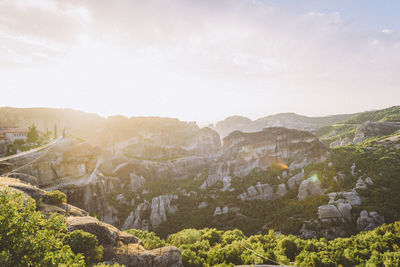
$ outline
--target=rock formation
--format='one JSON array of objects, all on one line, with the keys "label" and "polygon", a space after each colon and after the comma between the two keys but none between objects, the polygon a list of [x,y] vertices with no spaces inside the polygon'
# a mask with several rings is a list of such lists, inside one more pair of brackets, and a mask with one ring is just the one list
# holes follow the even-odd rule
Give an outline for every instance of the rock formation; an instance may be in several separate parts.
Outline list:
[{"label": "rock formation", "polygon": [[311,195],[312,196],[316,195],[320,195],[324,192],[323,191],[321,188],[321,183],[317,176],[315,175],[301,182],[299,189],[298,196],[298,200],[304,200],[307,196]]},{"label": "rock formation", "polygon": [[180,254],[180,250],[175,247],[168,247],[152,250],[146,250],[142,245],[140,239],[130,234],[121,231],[109,224],[104,223],[93,217],[89,216],[87,212],[68,204],[53,205],[46,202],[46,191],[29,184],[21,182],[17,179],[11,178],[0,177],[0,191],[8,188],[23,193],[26,197],[30,197],[37,201],[42,200],[42,205],[41,210],[45,215],[56,212],[66,217],[66,223],[69,231],[80,230],[93,234],[97,237],[99,244],[103,246],[104,250],[103,260],[120,264],[124,264],[129,267],[138,266],[170,266],[179,267],[183,266]]},{"label": "rock formation", "polygon": [[392,134],[393,133],[400,129],[400,122],[365,122],[358,128],[355,134],[355,136],[353,140],[354,143],[358,143],[363,141],[369,138]]}]

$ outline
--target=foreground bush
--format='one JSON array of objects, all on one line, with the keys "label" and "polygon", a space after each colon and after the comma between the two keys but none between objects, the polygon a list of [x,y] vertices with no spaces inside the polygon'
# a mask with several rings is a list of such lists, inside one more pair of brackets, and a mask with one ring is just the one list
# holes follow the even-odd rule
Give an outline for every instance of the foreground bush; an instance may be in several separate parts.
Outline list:
[{"label": "foreground bush", "polygon": [[63,239],[63,243],[69,245],[73,252],[76,254],[80,253],[85,256],[86,265],[91,265],[100,262],[103,256],[103,246],[98,246],[98,241],[96,236],[90,233],[85,232],[81,230],[76,230],[66,234]]},{"label": "foreground bush", "polygon": [[21,266],[85,266],[84,260],[83,256],[74,254],[68,245],[63,244],[62,239],[67,231],[63,216],[55,215],[51,216],[48,220],[45,220],[42,214],[36,211],[35,202],[31,199],[25,199],[22,194],[6,191],[0,191],[0,266],[11,266],[16,267]]}]

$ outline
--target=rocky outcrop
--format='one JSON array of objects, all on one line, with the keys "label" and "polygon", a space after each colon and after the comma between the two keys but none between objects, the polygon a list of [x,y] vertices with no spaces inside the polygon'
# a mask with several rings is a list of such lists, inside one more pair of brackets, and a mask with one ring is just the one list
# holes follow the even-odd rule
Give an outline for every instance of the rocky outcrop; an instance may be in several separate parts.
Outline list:
[{"label": "rocky outcrop", "polygon": [[286,166],[290,159],[296,159],[290,164],[289,169],[297,169],[314,162],[319,162],[325,160],[329,151],[314,135],[308,132],[277,127],[267,128],[260,132],[252,133],[245,133],[237,131],[224,138],[223,151],[225,161],[231,161],[232,174],[236,176],[242,176],[246,175],[255,168],[265,170],[273,164],[277,164],[281,166]]},{"label": "rocky outcrop", "polygon": [[363,141],[369,138],[374,137],[382,136],[392,134],[399,130],[400,130],[400,122],[365,122],[358,128],[355,134],[355,136],[353,140],[354,143],[358,143]]},{"label": "rocky outcrop", "polygon": [[290,190],[294,190],[296,187],[296,186],[300,185],[303,180],[304,182],[304,170],[303,168],[300,172],[288,179],[288,186]]},{"label": "rocky outcrop", "polygon": [[138,158],[150,160],[159,160],[172,159],[191,156],[206,156],[220,153],[221,143],[220,138],[217,132],[207,127],[200,129],[194,124],[188,124],[173,122],[174,126],[166,121],[151,128],[144,129],[134,133],[125,140],[115,145],[117,152],[130,158]]},{"label": "rocky outcrop", "polygon": [[310,196],[320,195],[324,192],[323,191],[321,188],[321,183],[317,176],[315,175],[301,182],[299,189],[298,196],[298,200],[304,200],[307,196],[311,195]]},{"label": "rocky outcrop", "polygon": [[127,229],[136,228],[146,230],[157,228],[161,224],[167,221],[168,214],[174,214],[177,210],[177,206],[172,202],[177,199],[178,199],[178,195],[164,195],[162,196],[154,197],[151,201],[151,203],[145,200],[143,203],[138,204],[135,210],[131,212],[123,224],[122,229]]},{"label": "rocky outcrop", "polygon": [[163,195],[165,196],[161,196],[153,198],[151,204],[151,208],[150,223],[153,228],[157,228],[160,224],[167,221],[167,214],[172,214],[176,212],[177,208],[172,202],[178,198],[177,195]]},{"label": "rocky outcrop", "polygon": [[376,211],[373,211],[369,212],[365,210],[364,210],[360,212],[360,216],[357,220],[357,230],[360,231],[365,231],[372,230],[378,226],[384,223],[384,217],[379,215]]},{"label": "rocky outcrop", "polygon": [[343,222],[346,220],[351,222],[352,216],[351,217],[352,206],[348,203],[340,203],[336,205],[325,205],[319,206],[318,211],[318,218],[322,223],[326,223],[334,221],[338,221]]},{"label": "rocky outcrop", "polygon": [[87,212],[69,204],[52,205],[46,202],[46,191],[29,184],[22,182],[17,179],[13,178],[0,177],[0,190],[10,189],[25,194],[26,197],[31,198],[37,201],[41,198],[42,202],[38,209],[47,216],[55,212],[60,214],[66,217],[66,223],[69,231],[80,230],[91,233],[96,236],[99,243],[104,249],[104,253],[103,260],[114,263],[122,264],[133,267],[138,265],[147,267],[158,266],[162,267],[166,266],[183,267],[179,249],[171,246],[153,250],[146,250],[142,245],[141,240],[130,234],[121,231],[109,224],[100,221],[94,217],[88,216]]},{"label": "rocky outcrop", "polygon": [[349,192],[333,192],[328,194],[329,200],[329,204],[333,204],[348,203],[352,206],[360,206],[362,203],[362,201],[359,195],[356,191],[351,191]]},{"label": "rocky outcrop", "polygon": [[218,216],[223,214],[227,214],[229,211],[229,207],[227,206],[225,206],[221,209],[220,207],[216,207],[216,208],[214,212],[213,216]]},{"label": "rocky outcrop", "polygon": [[256,200],[254,199],[261,200],[271,200],[275,198],[274,191],[273,193],[273,188],[268,184],[258,184],[254,186],[250,186],[247,190],[247,191],[238,196],[241,200]]},{"label": "rocky outcrop", "polygon": [[284,197],[287,193],[288,191],[285,184],[279,184],[277,187],[276,193],[275,194],[277,198]]}]

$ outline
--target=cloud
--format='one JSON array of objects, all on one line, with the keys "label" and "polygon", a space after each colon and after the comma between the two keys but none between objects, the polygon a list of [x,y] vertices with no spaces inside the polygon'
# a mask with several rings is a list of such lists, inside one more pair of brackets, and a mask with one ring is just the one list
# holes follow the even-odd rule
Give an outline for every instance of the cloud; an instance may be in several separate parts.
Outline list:
[{"label": "cloud", "polygon": [[382,33],[386,34],[390,34],[394,33],[394,30],[389,29],[386,29],[382,30]]},{"label": "cloud", "polygon": [[89,19],[87,12],[81,7],[70,4],[63,4],[50,0],[2,0],[0,4],[0,67],[13,67],[28,65],[35,63],[52,59],[55,56],[66,51],[71,44],[73,44]]},{"label": "cloud", "polygon": [[[36,83],[43,87],[59,86],[56,82],[63,83],[63,90],[82,96],[82,103],[91,93],[88,88],[108,90],[112,88],[112,92],[104,93],[104,100],[112,99],[113,95],[129,95],[126,99],[126,109],[132,108],[128,102],[133,98],[141,99],[136,104],[141,111],[153,105],[145,99],[157,97],[158,105],[165,110],[169,107],[164,101],[186,95],[188,101],[187,106],[198,106],[201,102],[214,104],[225,103],[224,111],[228,115],[240,112],[241,106],[252,116],[261,116],[267,113],[285,110],[309,113],[311,108],[326,110],[326,114],[336,112],[338,103],[347,103],[348,111],[357,111],[358,102],[369,102],[377,87],[382,94],[373,98],[378,103],[387,103],[385,98],[397,99],[400,78],[396,70],[400,69],[400,36],[393,30],[355,30],[350,19],[335,11],[298,10],[267,4],[263,1],[237,0],[203,1],[189,0],[115,0],[2,0],[0,4],[0,69],[5,70],[35,66],[35,72],[41,70],[42,80],[51,74],[57,78],[50,84],[46,81],[32,80],[32,84]],[[202,95],[193,99],[190,95],[191,90],[201,91]],[[179,105],[172,100],[177,115]]]}]

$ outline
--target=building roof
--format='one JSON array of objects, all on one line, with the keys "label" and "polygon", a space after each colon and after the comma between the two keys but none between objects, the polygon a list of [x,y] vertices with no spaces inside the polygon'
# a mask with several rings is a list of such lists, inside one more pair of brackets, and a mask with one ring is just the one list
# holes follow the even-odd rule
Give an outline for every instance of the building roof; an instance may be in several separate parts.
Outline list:
[{"label": "building roof", "polygon": [[25,133],[29,131],[29,129],[27,128],[8,128],[6,129],[0,129],[0,133],[2,134],[9,133]]}]

